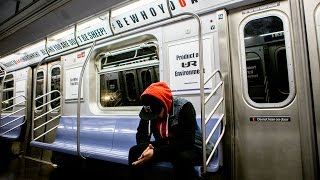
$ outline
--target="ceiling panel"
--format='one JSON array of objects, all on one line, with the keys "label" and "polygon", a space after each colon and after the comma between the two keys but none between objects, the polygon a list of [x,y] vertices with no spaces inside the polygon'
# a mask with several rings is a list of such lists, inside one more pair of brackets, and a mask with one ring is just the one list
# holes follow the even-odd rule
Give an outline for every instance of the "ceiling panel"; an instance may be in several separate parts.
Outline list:
[{"label": "ceiling panel", "polygon": [[[63,5],[55,9],[40,17],[38,17],[32,20],[32,23],[25,24],[20,28],[16,28],[14,32],[7,31],[4,33],[10,33],[10,35],[0,40],[0,57],[14,51],[19,48],[28,44],[45,38],[49,34],[51,34],[61,29],[87,17],[108,9],[117,5],[125,2],[129,0],[68,0]],[[20,22],[21,25],[29,19]]]}]

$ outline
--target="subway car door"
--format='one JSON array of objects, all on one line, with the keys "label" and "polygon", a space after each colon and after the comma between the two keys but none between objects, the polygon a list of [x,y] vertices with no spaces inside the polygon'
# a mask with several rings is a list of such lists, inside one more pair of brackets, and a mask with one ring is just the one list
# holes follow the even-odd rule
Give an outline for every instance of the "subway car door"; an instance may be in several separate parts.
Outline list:
[{"label": "subway car door", "polygon": [[[59,121],[59,115],[61,112],[61,103],[60,98],[62,98],[60,93],[62,89],[61,86],[61,65],[60,61],[56,61],[51,63],[41,65],[37,70],[37,72],[34,71],[34,78],[36,78],[35,92],[34,103],[35,108],[33,112],[34,114],[33,122],[34,120],[33,135],[34,133],[33,139],[39,141],[48,143],[52,143],[55,139],[55,129],[54,127],[58,125]],[[48,160],[49,157],[41,157]],[[45,156],[51,156],[46,153]]]},{"label": "subway car door", "polygon": [[[306,26],[307,29],[308,47],[310,62],[310,70],[312,82],[313,92],[313,100],[315,112],[315,120],[316,132],[318,151],[318,166],[320,166],[320,110],[320,60],[319,56],[320,38],[320,0],[304,0],[304,7]],[[320,172],[320,170],[317,171]]]},{"label": "subway car door", "polygon": [[233,161],[234,171],[234,179],[258,180],[283,179],[289,179],[300,180],[310,176],[308,159],[314,157],[306,140],[309,132],[303,125],[312,122],[312,118],[308,115],[306,109],[313,109],[304,101],[311,97],[305,89],[300,87],[310,86],[298,72],[305,72],[299,58],[294,59],[299,53],[295,48],[292,30],[294,26],[291,15],[289,1],[278,1],[268,4],[258,4],[240,9],[229,11],[228,15],[231,57],[231,61],[233,101],[234,145],[234,157]]}]

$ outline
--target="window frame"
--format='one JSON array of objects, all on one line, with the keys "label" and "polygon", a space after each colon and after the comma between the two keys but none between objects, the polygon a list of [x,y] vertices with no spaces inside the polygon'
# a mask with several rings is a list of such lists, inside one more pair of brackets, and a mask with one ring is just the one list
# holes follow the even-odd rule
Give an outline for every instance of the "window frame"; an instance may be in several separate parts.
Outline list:
[{"label": "window frame", "polygon": [[[52,83],[52,79],[53,75],[52,74],[52,70],[55,68],[59,68],[60,72],[60,74],[56,76],[59,76],[60,85],[59,90],[61,92],[62,75],[62,68],[60,64],[56,64],[52,66],[51,66],[49,70],[50,76],[48,79],[49,83],[48,81],[48,88],[49,88],[48,92],[54,91],[51,89]],[[52,101],[49,106],[51,111],[53,109],[57,107],[52,108]],[[53,100],[51,99],[53,95],[54,94],[50,94],[49,99],[49,101]],[[59,112],[59,107],[58,109],[53,111],[54,112]],[[61,105],[61,99],[60,101],[60,107]]]},{"label": "window frame", "polygon": [[[4,79],[3,80],[2,86],[3,84],[2,91],[2,100],[1,98],[2,102],[0,103],[2,103],[7,100],[14,97],[15,95],[15,82],[14,73],[7,73]],[[12,92],[12,97],[10,97],[5,100],[4,99],[4,93],[6,93],[7,92]],[[7,82],[11,82],[9,81],[13,81],[12,86],[12,87],[4,89],[6,81]],[[6,110],[2,112],[4,113],[8,113],[13,112],[13,107],[8,109],[10,109],[11,110]],[[13,106],[15,104],[15,99],[12,99],[12,104],[8,106]],[[8,107],[4,108],[3,108],[3,104],[1,104],[2,109],[1,112],[4,109],[5,109]],[[8,76],[13,76],[11,77],[7,79],[7,77],[10,77]]]},{"label": "window frame", "polygon": [[[43,83],[42,88],[42,94],[40,96],[44,95],[46,90],[46,73],[45,69],[41,68],[39,68],[36,73],[37,78],[40,76],[38,75],[40,74],[37,74],[42,72],[43,73],[43,77],[42,79]],[[41,109],[37,109],[36,102],[35,100],[35,112],[38,113],[43,111],[45,106],[44,105]],[[37,89],[38,79],[37,79],[36,80],[36,84],[35,89],[36,93],[35,94],[35,98],[37,98]],[[44,104],[45,102],[46,104],[45,97],[46,96],[42,97],[42,101],[43,100],[41,105],[40,106]]]},{"label": "window frame", "polygon": [[[112,111],[136,111],[141,110],[141,106],[140,105],[134,106],[126,106],[108,107],[102,106],[101,101],[101,83],[100,85],[101,77],[99,76],[104,75],[110,73],[121,72],[125,73],[133,70],[136,71],[136,76],[139,76],[139,72],[137,70],[144,67],[154,66],[158,66],[158,69],[160,69],[160,64],[159,47],[158,42],[154,40],[150,40],[152,41],[139,42],[134,45],[127,47],[120,48],[116,50],[105,51],[98,54],[95,59],[95,66],[97,71],[96,74],[97,82],[96,80],[97,86],[97,95],[96,102],[100,110],[104,111],[108,110],[109,112]],[[103,58],[102,56],[105,54],[109,54],[113,52],[117,53],[122,51],[124,52],[129,49],[137,47],[139,47],[143,44],[152,44],[156,49],[156,56],[158,57],[157,62],[150,62],[149,64],[145,64],[142,66],[135,66],[127,68],[124,68],[120,67],[119,69],[115,70],[113,67],[104,69],[102,66],[101,62]],[[158,77],[160,82],[160,71],[158,71]],[[137,78],[137,84],[139,87],[140,83],[139,80]],[[140,88],[138,87],[137,91],[140,91]],[[155,69],[154,68],[154,73],[157,73]]]},{"label": "window frame", "polygon": [[[285,14],[279,11],[275,10],[251,15],[244,19],[239,26],[238,32],[240,39],[240,55],[239,60],[241,61],[240,66],[240,71],[242,79],[243,97],[248,104],[254,107],[259,108],[278,108],[287,106],[295,97],[296,92],[295,90],[294,69],[293,63],[292,52],[290,28],[288,18]],[[284,101],[276,103],[259,103],[255,102],[250,98],[249,93],[247,74],[246,57],[246,52],[244,34],[244,29],[246,25],[250,22],[254,20],[265,18],[270,16],[274,16],[279,18],[282,20],[283,26],[285,45],[287,61],[288,78],[289,88],[290,92],[288,96]]]}]

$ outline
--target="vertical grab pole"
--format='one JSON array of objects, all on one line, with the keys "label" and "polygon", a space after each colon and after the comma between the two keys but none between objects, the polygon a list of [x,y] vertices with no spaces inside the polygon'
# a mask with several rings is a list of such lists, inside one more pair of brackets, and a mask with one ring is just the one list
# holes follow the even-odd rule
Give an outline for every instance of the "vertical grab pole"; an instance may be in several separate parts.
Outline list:
[{"label": "vertical grab pole", "polygon": [[[198,24],[198,36],[199,42],[198,40],[199,52],[199,58],[200,78],[200,94],[201,114],[201,125],[203,142],[202,145],[202,151],[203,155],[202,159],[203,163],[203,174],[205,174],[207,170],[206,165],[206,132],[205,113],[205,108],[204,89],[204,74],[203,55],[203,44],[202,35],[201,20],[199,16],[197,14],[189,12],[185,12],[183,13],[175,16],[171,16],[174,17],[172,18],[186,15],[191,16],[197,20]],[[169,7],[168,5],[169,13],[170,11]]]},{"label": "vertical grab pole", "polygon": [[194,13],[194,17],[198,20],[198,34],[199,42],[198,40],[199,46],[199,58],[200,76],[200,95],[201,113],[201,123],[202,133],[202,137],[203,159],[203,174],[205,174],[207,169],[206,164],[206,132],[205,113],[204,86],[204,74],[203,55],[203,43],[201,25],[201,20],[199,16],[195,14]]},{"label": "vertical grab pole", "polygon": [[45,49],[48,56],[43,58],[37,65],[33,72],[31,73],[34,73],[33,80],[33,91],[32,102],[35,102],[33,103],[32,104],[32,115],[31,132],[32,130],[31,135],[31,141],[35,140],[34,139],[34,125],[35,111],[36,105],[35,101],[36,97],[36,93],[37,77],[37,71],[40,66],[42,63],[43,62],[44,62],[46,58],[50,57],[50,56],[47,45],[48,41],[48,39],[46,36],[45,41]]},{"label": "vertical grab pole", "polygon": [[[3,72],[3,77],[1,81],[1,86],[0,91],[1,89],[0,96],[0,117],[1,119],[2,109],[2,102],[3,94],[4,82],[6,77],[7,71],[5,66],[1,63],[0,64],[1,69]],[[0,123],[1,125],[1,120]],[[0,76],[2,76],[1,74]]]},{"label": "vertical grab pole", "polygon": [[80,109],[81,105],[80,102],[81,92],[82,80],[85,69],[88,62],[92,53],[92,51],[96,43],[94,40],[91,46],[90,50],[86,59],[83,65],[80,75],[79,79],[78,92],[77,110],[77,153],[81,158],[85,159],[85,157],[83,157],[80,151]]}]

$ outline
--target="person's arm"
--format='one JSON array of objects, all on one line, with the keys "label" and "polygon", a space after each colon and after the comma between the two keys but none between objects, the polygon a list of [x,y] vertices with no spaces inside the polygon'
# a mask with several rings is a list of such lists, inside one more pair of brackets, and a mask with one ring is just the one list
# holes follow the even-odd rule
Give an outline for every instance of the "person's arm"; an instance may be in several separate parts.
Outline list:
[{"label": "person's arm", "polygon": [[182,108],[179,114],[178,121],[179,119],[178,126],[172,131],[176,131],[174,137],[171,138],[169,144],[160,146],[155,146],[154,149],[154,158],[158,158],[161,159],[165,156],[171,153],[173,153],[179,151],[193,148],[194,143],[195,139],[196,122],[195,117],[196,119],[196,114],[195,110],[193,106],[190,102],[187,102]]},{"label": "person's arm", "polygon": [[150,121],[146,120],[141,119],[139,123],[139,127],[138,125],[136,136],[136,140],[137,144],[145,144],[146,146],[147,147],[150,142],[150,137],[151,137],[148,131],[149,122]]},{"label": "person's arm", "polygon": [[147,148],[143,151],[141,155],[137,160],[132,163],[132,165],[138,165],[150,160],[153,156],[153,151],[154,153],[153,148],[154,148],[152,144],[149,144]]}]

